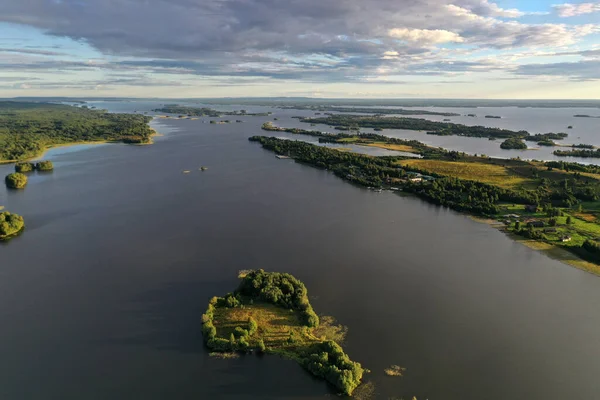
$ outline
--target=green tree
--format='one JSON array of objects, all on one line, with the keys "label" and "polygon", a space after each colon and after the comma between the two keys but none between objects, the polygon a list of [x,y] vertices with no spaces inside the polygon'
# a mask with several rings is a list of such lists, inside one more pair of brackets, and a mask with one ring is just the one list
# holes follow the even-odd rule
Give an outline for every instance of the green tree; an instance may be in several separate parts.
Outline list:
[{"label": "green tree", "polygon": [[518,231],[519,229],[520,231],[521,225],[520,221],[516,221],[515,224],[515,225],[514,229]]},{"label": "green tree", "polygon": [[255,319],[250,316],[248,320],[248,334],[251,336],[255,334],[258,328],[258,325]]},{"label": "green tree", "polygon": [[10,188],[19,189],[24,188],[27,184],[27,180],[28,182],[27,176],[21,173],[16,172],[10,174],[6,176],[5,181],[6,186]]},{"label": "green tree", "polygon": [[566,220],[566,224],[569,225],[573,222],[572,221],[571,216],[567,216]]}]

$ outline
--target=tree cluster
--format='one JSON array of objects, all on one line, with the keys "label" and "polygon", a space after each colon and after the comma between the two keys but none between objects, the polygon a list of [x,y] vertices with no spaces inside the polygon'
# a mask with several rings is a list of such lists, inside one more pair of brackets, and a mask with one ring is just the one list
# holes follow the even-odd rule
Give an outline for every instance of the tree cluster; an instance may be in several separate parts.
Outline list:
[{"label": "tree cluster", "polygon": [[27,184],[28,179],[27,176],[21,173],[17,172],[9,174],[5,177],[5,183],[7,187],[14,189],[20,189],[24,188]]},{"label": "tree cluster", "polygon": [[0,238],[5,238],[8,236],[14,235],[23,229],[25,225],[24,220],[20,215],[8,212],[0,212]]},{"label": "tree cluster", "polygon": [[326,341],[317,345],[312,351],[303,361],[305,368],[315,375],[323,378],[347,395],[351,395],[355,388],[360,384],[364,371],[360,363],[352,361],[350,359],[339,345],[333,341]]},{"label": "tree cluster", "polygon": [[310,327],[317,327],[319,323],[318,317],[309,302],[305,285],[299,280],[287,273],[267,272],[261,269],[249,272],[242,280],[236,292],[241,295],[259,299],[279,306],[300,311],[306,325]]}]

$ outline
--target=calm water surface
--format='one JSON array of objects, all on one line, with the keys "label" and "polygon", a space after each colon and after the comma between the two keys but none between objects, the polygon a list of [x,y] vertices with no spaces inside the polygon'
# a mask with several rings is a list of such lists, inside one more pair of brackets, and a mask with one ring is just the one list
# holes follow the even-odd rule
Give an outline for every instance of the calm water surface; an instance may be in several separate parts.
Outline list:
[{"label": "calm water surface", "polygon": [[[600,280],[519,245],[490,227],[413,198],[367,191],[345,183],[326,172],[277,158],[246,138],[257,133],[265,117],[245,117],[242,124],[210,125],[199,120],[157,121],[153,123],[164,134],[153,146],[97,145],[54,149],[46,155],[56,163],[53,174],[33,174],[25,191],[0,191],[0,204],[26,217],[27,229],[22,236],[0,245],[0,366],[0,399],[325,399],[334,396],[325,383],[314,379],[293,362],[273,357],[245,356],[235,360],[210,359],[202,344],[200,317],[210,297],[228,292],[237,285],[237,270],[251,268],[288,271],[306,282],[316,311],[334,316],[349,328],[346,352],[373,372],[366,377],[374,384],[377,398],[403,397],[435,400],[600,399],[600,312]],[[405,378],[389,378],[382,371],[393,363],[407,368]],[[111,103],[112,110],[145,109],[154,104]],[[3,165],[0,173],[7,174],[13,166]]]}]

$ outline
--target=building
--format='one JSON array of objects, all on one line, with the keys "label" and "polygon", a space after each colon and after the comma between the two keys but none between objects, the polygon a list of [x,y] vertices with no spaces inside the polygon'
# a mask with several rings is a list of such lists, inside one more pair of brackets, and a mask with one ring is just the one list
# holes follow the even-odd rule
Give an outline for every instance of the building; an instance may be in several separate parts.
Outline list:
[{"label": "building", "polygon": [[571,236],[567,235],[565,235],[560,237],[561,242],[568,242],[572,240]]},{"label": "building", "polygon": [[529,227],[538,228],[542,228],[546,225],[545,224],[543,221],[539,220],[531,220],[527,222],[527,226]]},{"label": "building", "polygon": [[525,211],[534,213],[538,211],[538,206],[536,205],[525,205]]}]

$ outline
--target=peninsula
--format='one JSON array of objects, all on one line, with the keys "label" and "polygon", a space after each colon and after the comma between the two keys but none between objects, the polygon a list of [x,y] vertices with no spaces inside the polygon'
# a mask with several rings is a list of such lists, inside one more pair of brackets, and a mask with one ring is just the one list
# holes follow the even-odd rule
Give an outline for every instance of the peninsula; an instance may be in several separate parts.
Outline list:
[{"label": "peninsula", "polygon": [[327,331],[319,331],[319,319],[309,303],[306,286],[300,281],[288,273],[266,272],[262,270],[245,271],[240,274],[241,282],[235,291],[222,297],[213,297],[202,317],[204,339],[208,348],[215,352],[248,352],[257,351],[269,354],[276,354],[296,361],[315,376],[323,378],[343,394],[350,395],[361,382],[364,370],[360,364],[351,360],[336,341],[328,337]]},{"label": "peninsula", "polygon": [[[400,190],[417,196],[431,203],[495,221],[506,231],[538,247],[565,249],[583,259],[568,263],[600,275],[600,167],[596,166],[552,161],[547,162],[499,159],[473,156],[458,152],[428,147],[416,141],[411,141],[410,145],[421,158],[394,156],[377,157],[347,152],[299,141],[260,136],[254,136],[248,140],[260,143],[264,148],[311,166],[329,170],[342,179],[352,183],[377,189]],[[349,139],[347,134],[338,135],[323,134],[319,141],[343,143],[351,140],[367,142],[372,134],[359,134]],[[399,144],[402,140],[378,137],[378,145]],[[563,257],[563,261],[574,258]],[[313,131],[313,136],[319,135]]]},{"label": "peninsula", "polygon": [[81,143],[104,142],[122,142],[136,144],[150,143],[154,132],[148,125],[152,118],[147,116],[135,114],[109,113],[103,110],[95,110],[87,108],[56,104],[32,102],[0,101],[0,162],[13,162],[35,157],[43,153],[45,149],[58,145]]}]

